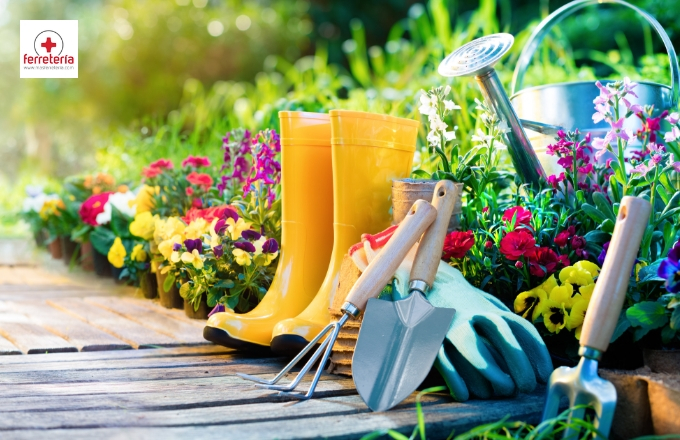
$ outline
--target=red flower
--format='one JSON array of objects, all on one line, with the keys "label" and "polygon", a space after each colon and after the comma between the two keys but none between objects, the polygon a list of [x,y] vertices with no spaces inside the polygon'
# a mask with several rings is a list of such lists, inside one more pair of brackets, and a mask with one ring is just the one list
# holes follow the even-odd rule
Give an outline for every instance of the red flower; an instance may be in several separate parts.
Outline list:
[{"label": "red flower", "polygon": [[510,222],[516,214],[516,220],[515,224],[529,225],[531,220],[532,215],[530,211],[520,206],[515,206],[517,207],[510,208],[505,211],[502,218],[506,222]]},{"label": "red flower", "polygon": [[475,239],[472,231],[460,232],[462,231],[453,231],[445,237],[443,248],[443,260],[448,261],[452,258],[463,258],[467,252],[472,248],[475,242]]},{"label": "red flower", "polygon": [[551,249],[547,247],[539,247],[534,249],[531,253],[526,253],[529,260],[529,268],[531,275],[538,277],[543,277],[554,272],[557,268],[559,261],[558,255]]},{"label": "red flower", "polygon": [[154,162],[152,162],[149,166],[150,168],[165,169],[170,169],[174,168],[174,166],[171,160],[167,159],[159,159]]},{"label": "red flower", "polygon": [[192,200],[192,207],[195,208],[199,209],[203,207],[202,200],[199,198],[197,198]]},{"label": "red flower", "polygon": [[79,210],[79,214],[84,223],[93,226],[98,226],[96,219],[97,215],[104,211],[104,206],[107,202],[112,192],[105,192],[99,194],[93,195],[83,202]]},{"label": "red flower", "polygon": [[554,241],[559,247],[564,247],[566,246],[568,242],[570,237],[572,237],[575,233],[575,226],[571,226],[564,230],[557,234],[557,235]]},{"label": "red flower", "polygon": [[213,179],[208,174],[198,173],[193,170],[186,178],[188,182],[194,185],[201,187],[204,191],[208,191],[213,184]]},{"label": "red flower", "polygon": [[189,197],[191,197],[193,195],[194,191],[195,190],[191,187],[187,187],[185,191],[186,195]]},{"label": "red flower", "polygon": [[151,167],[144,167],[142,173],[143,176],[147,178],[152,178],[157,176],[163,172],[161,168]]},{"label": "red flower", "polygon": [[580,236],[574,235],[576,236],[572,237],[571,242],[572,249],[576,250],[585,248],[586,242],[584,238]]},{"label": "red flower", "polygon": [[561,266],[562,267],[566,267],[570,265],[570,261],[567,255],[558,255],[558,261]]},{"label": "red flower", "polygon": [[182,168],[189,166],[196,168],[205,167],[209,167],[211,164],[210,160],[206,157],[202,157],[194,156],[189,155],[182,163]]},{"label": "red flower", "polygon": [[209,223],[216,218],[219,219],[230,217],[238,219],[235,208],[229,205],[222,205],[203,209],[192,208],[188,210],[186,214],[182,219],[186,224],[190,224],[193,221],[201,217]]},{"label": "red flower", "polygon": [[521,229],[510,232],[501,239],[500,246],[500,251],[504,256],[510,260],[517,260],[522,256],[533,250],[536,244],[535,240],[532,234],[525,230]]}]

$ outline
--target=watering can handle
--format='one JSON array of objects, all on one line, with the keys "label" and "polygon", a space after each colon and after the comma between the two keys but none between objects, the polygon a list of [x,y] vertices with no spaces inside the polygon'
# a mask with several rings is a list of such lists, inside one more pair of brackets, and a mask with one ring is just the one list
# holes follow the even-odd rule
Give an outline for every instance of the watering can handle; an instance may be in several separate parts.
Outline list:
[{"label": "watering can handle", "polygon": [[680,75],[677,57],[673,45],[664,29],[656,19],[641,9],[622,0],[577,0],[561,7],[544,19],[532,33],[520,54],[513,76],[511,88],[511,97],[522,88],[524,75],[529,66],[534,53],[544,38],[554,26],[571,14],[587,6],[608,3],[616,4],[628,7],[644,18],[656,31],[663,42],[668,54],[671,77],[671,109],[678,104],[678,87],[680,80]]}]

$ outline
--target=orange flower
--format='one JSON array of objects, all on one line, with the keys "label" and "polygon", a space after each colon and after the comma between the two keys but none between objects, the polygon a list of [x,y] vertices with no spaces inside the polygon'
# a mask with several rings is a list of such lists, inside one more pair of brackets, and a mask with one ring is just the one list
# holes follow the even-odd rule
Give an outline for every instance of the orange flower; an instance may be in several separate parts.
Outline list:
[{"label": "orange flower", "polygon": [[126,185],[119,185],[117,189],[117,192],[121,193],[125,193],[129,191],[129,187]]},{"label": "orange flower", "polygon": [[99,186],[94,186],[92,189],[92,194],[97,195],[95,194],[100,194],[102,192],[102,188]]}]

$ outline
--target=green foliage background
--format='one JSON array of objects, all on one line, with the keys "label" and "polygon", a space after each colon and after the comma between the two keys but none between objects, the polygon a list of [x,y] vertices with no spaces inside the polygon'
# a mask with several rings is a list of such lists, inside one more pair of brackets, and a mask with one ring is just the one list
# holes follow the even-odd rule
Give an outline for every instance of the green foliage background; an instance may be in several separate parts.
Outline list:
[{"label": "green foliage background", "polygon": [[[490,0],[431,0],[426,4],[394,0],[371,2],[350,0],[341,2],[294,0],[227,1],[205,0],[122,0],[0,1],[0,188],[0,233],[17,233],[15,212],[19,209],[25,183],[42,183],[55,190],[64,176],[97,170],[109,172],[124,181],[137,181],[142,165],[162,156],[178,160],[189,154],[203,154],[219,160],[222,134],[238,125],[253,129],[277,126],[276,111],[283,109],[327,110],[333,108],[365,110],[417,118],[412,100],[417,91],[448,82],[453,86],[454,100],[464,108],[452,122],[459,126],[463,149],[476,126],[473,101],[479,94],[473,79],[445,80],[435,70],[446,53],[479,36],[502,31],[516,35],[514,50],[497,69],[507,84],[516,58],[536,23],[566,1]],[[660,42],[632,12],[618,6],[592,7],[561,24],[541,48],[528,78],[530,84],[612,76],[667,82],[666,62]],[[20,19],[79,19],[79,79],[18,79],[18,33]],[[680,0],[644,0],[632,2],[656,15],[674,39],[680,26],[671,12],[680,6]],[[217,20],[224,31],[215,37],[208,32],[208,26]],[[240,30],[236,23],[245,15],[251,24]]]}]

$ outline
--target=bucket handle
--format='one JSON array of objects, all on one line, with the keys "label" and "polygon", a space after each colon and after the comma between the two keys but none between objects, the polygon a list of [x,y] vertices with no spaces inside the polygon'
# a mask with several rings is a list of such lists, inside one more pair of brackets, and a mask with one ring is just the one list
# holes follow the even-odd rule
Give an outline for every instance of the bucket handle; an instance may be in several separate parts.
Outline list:
[{"label": "bucket handle", "polygon": [[671,109],[678,104],[678,84],[680,80],[680,76],[677,57],[672,43],[664,29],[656,19],[641,9],[622,0],[577,0],[563,6],[556,10],[540,23],[531,35],[521,52],[513,75],[511,87],[511,96],[522,88],[524,76],[529,66],[534,53],[544,38],[554,26],[573,13],[587,6],[605,3],[617,4],[628,7],[644,18],[655,30],[663,42],[668,54],[671,77]]}]

